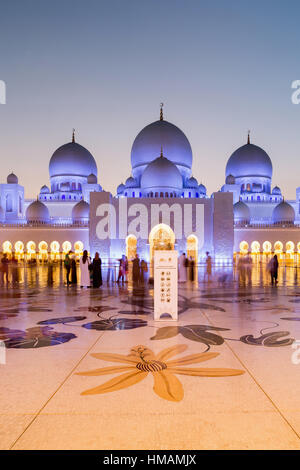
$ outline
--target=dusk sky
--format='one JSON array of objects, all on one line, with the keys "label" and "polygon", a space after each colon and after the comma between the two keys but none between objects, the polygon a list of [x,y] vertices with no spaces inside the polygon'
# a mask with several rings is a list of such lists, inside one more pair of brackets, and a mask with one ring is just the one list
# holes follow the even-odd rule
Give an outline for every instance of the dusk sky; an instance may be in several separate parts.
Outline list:
[{"label": "dusk sky", "polygon": [[279,185],[286,198],[295,198],[296,187],[300,185],[300,106],[291,102],[291,82],[300,78],[299,50],[300,38],[300,3],[296,1],[268,1],[134,0],[61,0],[57,1],[33,0],[0,0],[0,79],[7,83],[7,105],[0,105],[0,138],[1,182],[5,182],[7,174],[13,171],[18,175],[20,184],[25,185],[25,198],[36,197],[42,184],[49,184],[48,166],[51,155],[57,147],[71,140],[72,128],[76,128],[76,140],[93,154],[97,162],[99,183],[106,189],[115,193],[117,185],[131,175],[130,150],[137,133],[146,125],[159,118],[159,103],[164,102],[164,118],[180,127],[189,139],[193,152],[193,175],[208,188],[209,193],[219,190],[224,181],[226,163],[233,150],[247,142],[247,130],[251,128],[251,141],[265,149],[273,162],[273,185]]}]

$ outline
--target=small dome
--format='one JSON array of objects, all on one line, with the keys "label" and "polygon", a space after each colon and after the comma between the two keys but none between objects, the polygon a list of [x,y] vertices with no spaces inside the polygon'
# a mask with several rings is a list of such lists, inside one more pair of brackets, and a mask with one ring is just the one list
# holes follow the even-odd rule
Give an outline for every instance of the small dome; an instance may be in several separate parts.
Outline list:
[{"label": "small dome", "polygon": [[40,190],[40,193],[43,194],[49,194],[50,192],[50,190],[48,186],[44,185],[43,185]]},{"label": "small dome", "polygon": [[37,201],[32,202],[27,208],[26,213],[26,219],[28,223],[49,223],[50,220],[49,211],[46,205],[41,202],[37,200]]},{"label": "small dome", "polygon": [[97,184],[97,176],[95,174],[91,173],[92,174],[88,175],[87,179],[87,183],[90,184]]},{"label": "small dome", "polygon": [[178,169],[176,165],[166,158],[162,156],[160,156],[150,163],[147,167],[142,175],[141,182],[141,188],[149,190],[181,190],[183,186],[182,176]]},{"label": "small dome", "polygon": [[121,194],[123,193],[125,189],[125,185],[124,184],[120,184],[117,188],[117,194]]},{"label": "small dome", "polygon": [[88,203],[82,200],[75,205],[74,206],[72,210],[72,219],[74,223],[79,222],[87,222],[89,219],[89,211],[90,207]]},{"label": "small dome", "polygon": [[273,223],[285,223],[289,224],[294,223],[295,217],[295,212],[293,207],[289,204],[283,201],[277,205],[274,209],[272,215],[272,219]]},{"label": "small dome", "polygon": [[261,148],[257,146],[250,143],[247,144],[238,148],[230,157],[227,163],[226,168],[226,177],[232,174],[235,178],[242,177],[261,177],[272,178],[272,163],[270,158],[266,152]]},{"label": "small dome", "polygon": [[201,194],[205,194],[206,196],[207,191],[206,187],[201,183],[198,187],[198,189],[200,193]]},{"label": "small dome", "polygon": [[272,191],[272,195],[281,195],[281,191],[279,187],[277,186],[275,186]]},{"label": "small dome", "polygon": [[248,206],[243,202],[241,201],[236,202],[233,207],[234,217],[234,222],[238,222],[239,223],[243,222],[246,223],[250,223],[250,210]]},{"label": "small dome", "polygon": [[228,185],[235,184],[235,177],[231,174],[230,174],[226,177],[225,184],[230,184]]},{"label": "small dome", "polygon": [[7,176],[7,184],[18,184],[18,177],[13,173],[12,173]]},{"label": "small dome", "polygon": [[193,177],[192,177],[188,179],[186,184],[187,184],[188,189],[189,188],[198,188],[198,181]]},{"label": "small dome", "polygon": [[49,171],[50,177],[61,176],[76,176],[87,177],[91,174],[97,175],[97,166],[94,158],[90,152],[86,148],[75,142],[70,142],[63,145],[54,152],[50,160],[49,167]]},{"label": "small dome", "polygon": [[137,187],[137,183],[135,179],[133,177],[129,177],[129,179],[128,177],[125,183],[126,188],[132,188]]},{"label": "small dome", "polygon": [[0,209],[0,223],[3,223],[5,220],[5,212],[3,208],[1,206]]}]

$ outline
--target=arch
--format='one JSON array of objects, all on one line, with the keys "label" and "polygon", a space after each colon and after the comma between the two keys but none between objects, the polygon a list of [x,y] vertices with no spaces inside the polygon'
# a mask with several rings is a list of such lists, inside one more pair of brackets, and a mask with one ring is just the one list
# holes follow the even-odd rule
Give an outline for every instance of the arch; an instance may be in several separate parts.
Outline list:
[{"label": "arch", "polygon": [[189,258],[193,257],[192,258],[196,263],[198,259],[198,239],[196,235],[192,234],[187,237],[187,257]]},{"label": "arch", "polygon": [[159,250],[173,250],[175,242],[175,235],[172,229],[167,224],[161,223],[153,227],[149,235],[150,253],[150,262],[153,267],[154,251]]},{"label": "arch", "polygon": [[50,245],[51,255],[51,259],[55,260],[56,259],[60,260],[59,252],[60,254],[60,245],[58,241],[52,241]]},{"label": "arch", "polygon": [[78,241],[74,243],[74,247],[76,256],[77,258],[81,256],[83,254],[84,246],[82,241]]},{"label": "arch", "polygon": [[5,241],[2,245],[3,253],[11,254],[12,252],[12,245],[10,241]]},{"label": "arch", "polygon": [[27,258],[28,260],[35,259],[36,255],[36,246],[35,242],[31,241],[27,242],[26,246]]},{"label": "arch", "polygon": [[126,254],[127,258],[129,261],[135,258],[137,250],[137,239],[133,234],[129,234],[126,239]]},{"label": "arch", "polygon": [[286,253],[294,253],[295,249],[295,245],[294,242],[290,241],[289,240],[286,244],[285,251],[286,249]]},{"label": "arch", "polygon": [[24,243],[21,241],[17,241],[14,246],[15,254],[16,258],[19,260],[24,258]]},{"label": "arch", "polygon": [[260,243],[257,241],[253,241],[251,244],[251,251],[253,254],[257,254],[260,253]]},{"label": "arch", "polygon": [[38,246],[39,252],[39,259],[42,260],[47,260],[48,258],[48,246],[47,242],[43,241],[41,241]]},{"label": "arch", "polygon": [[271,242],[267,241],[266,240],[263,244],[263,252],[266,253],[271,253],[272,251],[272,246]]},{"label": "arch", "polygon": [[274,244],[274,252],[277,253],[282,253],[283,249],[283,245],[281,241],[276,241]]},{"label": "arch", "polygon": [[64,241],[66,242],[63,242],[62,247],[63,253],[65,253],[65,254],[69,252],[72,248],[72,246],[71,242],[67,241]]},{"label": "arch", "polygon": [[248,242],[244,241],[242,241],[239,246],[240,250],[241,253],[243,254],[247,253],[249,249],[249,245]]},{"label": "arch", "polygon": [[7,194],[6,197],[6,212],[11,212],[13,211],[12,202],[12,198],[11,194]]},{"label": "arch", "polygon": [[299,254],[300,252],[300,242],[298,242],[297,245],[297,250]]}]

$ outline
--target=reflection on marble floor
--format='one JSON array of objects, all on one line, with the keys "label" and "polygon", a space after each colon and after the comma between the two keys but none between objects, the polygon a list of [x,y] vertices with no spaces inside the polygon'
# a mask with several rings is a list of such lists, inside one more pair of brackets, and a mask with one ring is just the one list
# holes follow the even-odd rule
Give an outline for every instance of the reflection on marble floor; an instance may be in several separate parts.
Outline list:
[{"label": "reflection on marble floor", "polygon": [[262,280],[241,288],[235,281],[219,286],[218,282],[181,285],[179,289],[179,322],[168,320],[155,322],[153,318],[153,290],[145,288],[133,289],[131,285],[105,285],[100,289],[67,288],[63,283],[63,272],[58,268],[54,285],[46,286],[46,268],[38,270],[38,280],[25,272],[22,282],[15,286],[0,287],[0,372],[1,376],[0,399],[0,448],[5,449],[216,449],[300,449],[300,305],[300,276],[298,285],[294,278],[282,277],[278,287],[272,287]]}]

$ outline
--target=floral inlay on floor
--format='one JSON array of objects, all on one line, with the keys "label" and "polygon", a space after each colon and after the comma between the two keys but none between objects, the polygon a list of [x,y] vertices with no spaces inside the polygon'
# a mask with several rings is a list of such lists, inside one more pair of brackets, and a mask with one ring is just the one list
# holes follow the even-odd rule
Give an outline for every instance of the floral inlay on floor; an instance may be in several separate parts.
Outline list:
[{"label": "floral inlay on floor", "polygon": [[106,353],[97,353],[91,354],[91,356],[105,361],[114,362],[125,363],[125,366],[111,366],[84,372],[77,373],[76,375],[91,376],[98,376],[107,374],[120,373],[122,374],[96,387],[82,392],[81,395],[91,395],[107,393],[123,389],[136,384],[146,378],[149,373],[153,374],[154,383],[153,390],[160,397],[166,400],[177,402],[181,401],[184,396],[184,391],[183,386],[175,374],[203,377],[223,377],[240,375],[245,372],[241,370],[225,368],[194,368],[182,367],[206,361],[217,357],[220,353],[201,353],[180,357],[177,359],[169,360],[173,357],[183,352],[187,349],[187,345],[182,344],[167,348],[155,355],[153,351],[146,346],[140,345],[131,348],[129,355],[125,355]]}]

